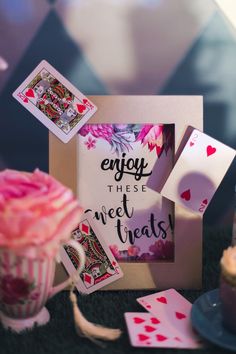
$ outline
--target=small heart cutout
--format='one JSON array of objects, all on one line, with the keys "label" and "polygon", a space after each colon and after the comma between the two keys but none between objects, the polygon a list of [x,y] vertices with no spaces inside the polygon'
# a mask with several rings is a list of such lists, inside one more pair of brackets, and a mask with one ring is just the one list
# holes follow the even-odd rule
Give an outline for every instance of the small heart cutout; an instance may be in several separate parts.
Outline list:
[{"label": "small heart cutout", "polygon": [[155,328],[151,326],[147,325],[145,326],[144,327],[146,332],[151,332],[155,331]]},{"label": "small heart cutout", "polygon": [[208,204],[208,200],[206,199],[205,199],[201,202],[206,205]]},{"label": "small heart cutout", "polygon": [[189,201],[191,198],[191,193],[189,188],[188,190],[186,190],[183,192],[182,193],[180,196],[181,196],[181,198],[187,201]]},{"label": "small heart cutout", "polygon": [[85,105],[77,104],[77,109],[79,113],[83,113],[84,110],[86,110],[86,106]]},{"label": "small heart cutout", "polygon": [[207,157],[209,157],[209,156],[214,154],[216,152],[216,148],[215,148],[210,145],[208,145],[207,148],[206,152],[207,150]]},{"label": "small heart cutout", "polygon": [[150,319],[152,324],[158,324],[161,322],[156,318],[153,317]]},{"label": "small heart cutout", "polygon": [[31,88],[27,90],[25,94],[27,97],[31,97],[34,98],[35,97],[34,92],[32,88]]},{"label": "small heart cutout", "polygon": [[160,302],[164,304],[167,304],[167,299],[166,298],[162,296],[163,297],[156,298],[156,301]]},{"label": "small heart cutout", "polygon": [[190,145],[191,148],[194,144],[191,140]]},{"label": "small heart cutout", "polygon": [[150,339],[149,336],[148,336],[144,334],[138,334],[138,337],[140,341],[144,341]]},{"label": "small heart cutout", "polygon": [[182,319],[186,318],[186,315],[182,313],[178,312],[175,313],[177,319],[181,320]]},{"label": "small heart cutout", "polygon": [[134,323],[139,324],[145,322],[145,320],[141,318],[137,317],[135,317],[133,318],[134,322]]},{"label": "small heart cutout", "polygon": [[157,341],[162,341],[160,342],[167,340],[168,338],[163,335],[159,334],[157,334],[156,337]]}]

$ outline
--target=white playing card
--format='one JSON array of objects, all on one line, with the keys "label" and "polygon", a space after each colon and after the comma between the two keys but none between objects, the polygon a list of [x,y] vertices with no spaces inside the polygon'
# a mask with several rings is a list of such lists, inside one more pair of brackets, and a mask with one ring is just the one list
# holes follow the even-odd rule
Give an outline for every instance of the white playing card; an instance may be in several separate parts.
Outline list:
[{"label": "white playing card", "polygon": [[198,130],[194,129],[191,134],[171,173],[170,174],[161,191],[161,195],[198,213],[203,214],[208,206],[215,192],[233,160],[235,156],[235,150],[201,132]]},{"label": "white playing card", "polygon": [[167,333],[163,332],[164,335],[173,338],[179,338],[178,346],[182,345],[182,347],[191,348],[198,348],[202,346],[202,344],[199,338],[192,329],[190,317],[190,313],[192,304],[188,301],[175,290],[173,288],[168,290],[164,291],[153,294],[137,299],[137,301],[163,324],[167,327]]},{"label": "white playing card", "polygon": [[[102,237],[87,218],[79,223],[78,227],[71,233],[74,240],[81,244],[85,252],[86,258],[85,266],[76,285],[78,291],[85,294],[89,294],[119,279],[124,275],[119,265]],[[79,265],[79,259],[77,253],[73,247],[67,245],[61,248],[61,259],[66,269],[70,275],[74,274]]]},{"label": "white playing card", "polygon": [[97,110],[97,107],[92,103],[77,89],[55,69],[50,64],[43,60],[14,92],[12,96],[28,110],[52,132],[65,143],[69,141]]},{"label": "white playing card", "polygon": [[124,313],[131,345],[135,347],[139,347],[172,348],[186,348],[186,344],[182,341],[180,337],[175,336],[170,326],[164,323],[161,323],[156,317],[149,313],[134,312]]}]

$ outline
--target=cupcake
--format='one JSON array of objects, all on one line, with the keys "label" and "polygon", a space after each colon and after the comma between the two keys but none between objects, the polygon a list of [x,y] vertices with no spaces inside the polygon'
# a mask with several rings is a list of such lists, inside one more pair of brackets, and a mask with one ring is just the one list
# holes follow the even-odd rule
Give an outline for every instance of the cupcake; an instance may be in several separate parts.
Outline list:
[{"label": "cupcake", "polygon": [[230,247],[224,251],[220,262],[221,266],[220,290],[220,297],[222,304],[222,309],[223,325],[230,331],[236,334],[236,246]]}]

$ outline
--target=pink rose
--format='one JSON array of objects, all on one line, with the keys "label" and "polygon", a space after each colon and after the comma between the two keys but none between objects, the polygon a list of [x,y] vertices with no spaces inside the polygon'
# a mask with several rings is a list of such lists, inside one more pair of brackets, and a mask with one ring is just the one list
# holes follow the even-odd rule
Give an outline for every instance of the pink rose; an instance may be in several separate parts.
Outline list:
[{"label": "pink rose", "polygon": [[71,237],[71,232],[78,224],[82,213],[82,209],[79,205],[77,200],[73,196],[72,191],[47,174],[42,172],[37,169],[32,173],[22,172],[11,170],[6,170],[0,173],[0,247],[12,250],[18,255],[33,258],[53,257],[58,251],[60,244],[65,242]]}]

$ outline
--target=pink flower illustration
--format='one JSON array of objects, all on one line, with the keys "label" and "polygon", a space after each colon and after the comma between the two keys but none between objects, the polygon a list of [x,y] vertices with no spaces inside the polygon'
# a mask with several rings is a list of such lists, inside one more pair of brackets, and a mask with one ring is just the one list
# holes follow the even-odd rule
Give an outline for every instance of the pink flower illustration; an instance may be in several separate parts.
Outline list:
[{"label": "pink flower illustration", "polygon": [[90,136],[89,136],[87,141],[84,143],[87,147],[88,150],[93,149],[95,149],[96,145],[96,140],[91,138]]},{"label": "pink flower illustration", "polygon": [[141,130],[137,138],[137,141],[141,141],[141,142],[144,146],[148,145],[149,151],[152,151],[155,147],[157,155],[158,156],[160,156],[163,150],[163,130],[164,126],[163,125],[159,125],[145,124]]},{"label": "pink flower illustration", "polygon": [[117,245],[110,245],[109,247],[112,253],[117,260],[119,260],[121,258],[120,253],[120,252]]},{"label": "pink flower illustration", "polygon": [[138,246],[132,245],[133,246],[129,246],[128,249],[128,256],[130,256],[134,257],[138,255],[140,251],[140,248]]},{"label": "pink flower illustration", "polygon": [[159,240],[149,247],[150,252],[154,253],[155,259],[169,260],[173,260],[174,256],[174,243],[175,242],[166,240],[167,241]]},{"label": "pink flower illustration", "polygon": [[79,130],[78,134],[84,137],[90,133],[94,138],[106,140],[110,145],[112,151],[118,155],[123,152],[132,150],[132,146],[131,143],[135,141],[135,138],[131,125],[125,124],[86,124]]},{"label": "pink flower illustration", "polygon": [[89,132],[93,137],[98,138],[102,138],[110,142],[112,139],[113,131],[114,133],[113,125],[109,124],[86,124],[88,125],[84,125],[79,131],[79,134],[82,136],[86,136]]}]

